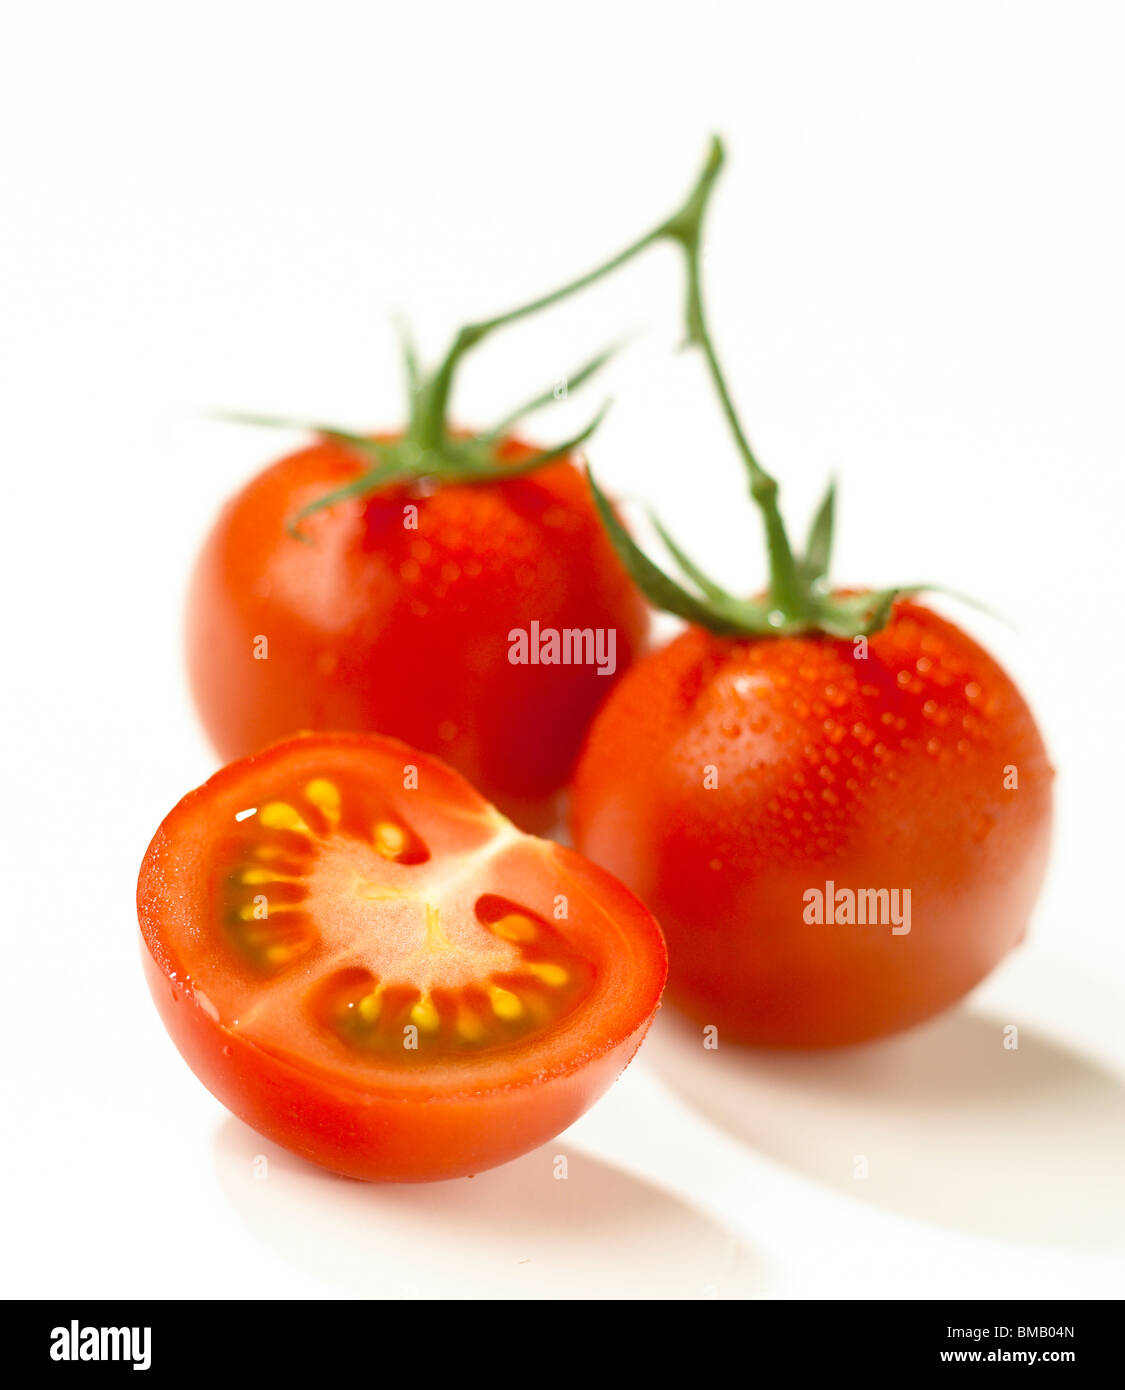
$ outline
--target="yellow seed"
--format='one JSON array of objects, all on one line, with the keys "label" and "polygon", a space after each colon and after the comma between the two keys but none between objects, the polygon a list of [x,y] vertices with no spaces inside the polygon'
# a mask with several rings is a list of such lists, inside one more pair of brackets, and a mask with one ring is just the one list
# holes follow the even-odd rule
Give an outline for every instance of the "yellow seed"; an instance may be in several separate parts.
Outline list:
[{"label": "yellow seed", "polygon": [[309,834],[309,829],[296,810],[285,802],[271,802],[261,810],[258,821],[267,828],[291,830],[305,834]]},{"label": "yellow seed", "polygon": [[470,1042],[478,1042],[484,1034],[484,1026],[476,1015],[463,1008],[458,1015],[457,1028],[458,1032],[463,1039]]},{"label": "yellow seed", "polygon": [[281,857],[285,851],[281,846],[269,843],[264,843],[255,847],[255,851],[258,857],[264,859],[275,859]]},{"label": "yellow seed", "polygon": [[332,825],[336,825],[340,819],[341,801],[339,790],[332,782],[322,778],[318,778],[309,782],[305,788],[305,793],[308,799],[326,818]]},{"label": "yellow seed", "polygon": [[534,963],[527,966],[528,971],[545,984],[552,987],[559,987],[566,984],[570,978],[566,969],[556,964],[550,963]]},{"label": "yellow seed", "polygon": [[377,989],[360,999],[356,1009],[365,1023],[372,1024],[377,1020],[381,1011],[381,1002],[380,993]]},{"label": "yellow seed", "polygon": [[389,821],[378,821],[374,827],[373,832],[376,850],[384,857],[393,859],[400,855],[407,845],[407,836],[401,827]]},{"label": "yellow seed", "polygon": [[506,940],[518,943],[524,943],[532,941],[537,933],[536,923],[529,917],[523,914],[510,913],[491,924],[492,931]]},{"label": "yellow seed", "polygon": [[259,885],[275,882],[302,883],[300,878],[287,875],[275,870],[253,868],[244,871],[240,877],[240,882],[245,885]]},{"label": "yellow seed", "polygon": [[439,1027],[440,1019],[437,1009],[429,995],[423,995],[421,999],[414,1004],[410,1012],[410,1017],[413,1023],[423,1030],[433,1032]]},{"label": "yellow seed", "polygon": [[489,999],[494,1013],[500,1018],[506,1021],[512,1021],[521,1017],[523,1013],[523,1005],[519,998],[510,991],[498,986],[493,985],[488,988]]},{"label": "yellow seed", "polygon": [[298,948],[292,945],[276,944],[267,949],[264,953],[267,961],[271,964],[280,964],[292,958],[297,952]]}]

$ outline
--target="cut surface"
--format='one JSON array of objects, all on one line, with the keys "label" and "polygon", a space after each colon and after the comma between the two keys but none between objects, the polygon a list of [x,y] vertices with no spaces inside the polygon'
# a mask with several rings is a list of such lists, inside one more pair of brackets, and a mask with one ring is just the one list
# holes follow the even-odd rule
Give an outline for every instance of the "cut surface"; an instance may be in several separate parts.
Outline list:
[{"label": "cut surface", "polygon": [[622,914],[615,884],[607,907],[606,876],[556,845],[521,834],[448,769],[388,739],[331,735],[295,739],[226,770],[179,805],[154,843],[148,911],[142,898],[142,927],[151,950],[170,980],[223,1028],[292,1063],[378,1090],[403,1086],[433,1093],[511,1084],[514,1079],[566,1070],[620,1042],[649,1017],[663,980],[663,948],[655,925],[634,900]]}]

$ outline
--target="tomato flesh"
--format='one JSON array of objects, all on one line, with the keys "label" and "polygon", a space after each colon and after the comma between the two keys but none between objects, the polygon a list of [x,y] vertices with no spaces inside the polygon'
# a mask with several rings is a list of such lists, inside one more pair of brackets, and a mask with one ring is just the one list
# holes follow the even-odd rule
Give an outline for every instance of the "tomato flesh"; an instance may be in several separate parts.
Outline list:
[{"label": "tomato flesh", "polygon": [[231,766],[182,801],[157,832],[141,871],[137,903],[150,983],[166,1025],[194,1070],[229,1108],[274,1140],[337,1171],[367,1179],[418,1180],[476,1172],[540,1144],[578,1116],[631,1059],[657,1007],[665,975],[664,943],[648,910],[609,876],[558,845],[524,835],[443,764],[387,738],[338,734],[300,736]]}]

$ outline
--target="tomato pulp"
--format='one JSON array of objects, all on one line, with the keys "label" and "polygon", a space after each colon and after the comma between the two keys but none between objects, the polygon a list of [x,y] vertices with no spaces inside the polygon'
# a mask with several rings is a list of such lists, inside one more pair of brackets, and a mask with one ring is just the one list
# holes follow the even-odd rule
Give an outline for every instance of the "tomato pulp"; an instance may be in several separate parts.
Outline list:
[{"label": "tomato pulp", "polygon": [[[582,737],[598,705],[644,645],[649,613],[599,524],[585,482],[571,462],[552,463],[526,475],[485,483],[445,483],[430,491],[400,485],[340,502],[303,520],[304,544],[285,529],[302,507],[355,480],[368,465],[345,445],[327,440],[284,459],[261,473],[228,504],[205,544],[192,581],[188,613],[188,661],[193,694],[208,733],[224,761],[242,757],[283,737],[305,730],[358,730],[389,734],[444,758],[525,829],[543,830],[554,821],[557,795],[570,776]],[[526,633],[541,630],[612,634],[612,661],[522,664],[512,661],[513,631]],[[535,451],[511,439],[500,448],[500,458],[516,465]]]},{"label": "tomato pulp", "polygon": [[981,980],[1022,937],[1043,876],[1050,831],[1052,774],[1040,734],[1022,696],[1000,666],[963,632],[921,605],[899,602],[888,626],[862,642],[820,636],[730,640],[694,627],[632,669],[595,721],[577,771],[572,804],[574,844],[636,891],[659,917],[670,953],[669,999],[733,1040],[760,1045],[814,1047],[860,1042],[914,1025],[952,1004]]},{"label": "tomato pulp", "polygon": [[634,1056],[658,1006],[667,968],[662,936],[650,912],[608,874],[563,847],[521,833],[447,766],[392,739],[347,733],[296,737],[225,768],[179,803],[160,826],[141,867],[137,902],[146,974],[161,1017],[182,1055],[212,1093],[250,1126],[299,1155],[343,1174],[367,1180],[418,1181],[472,1174],[531,1150],[564,1129],[600,1095]]}]

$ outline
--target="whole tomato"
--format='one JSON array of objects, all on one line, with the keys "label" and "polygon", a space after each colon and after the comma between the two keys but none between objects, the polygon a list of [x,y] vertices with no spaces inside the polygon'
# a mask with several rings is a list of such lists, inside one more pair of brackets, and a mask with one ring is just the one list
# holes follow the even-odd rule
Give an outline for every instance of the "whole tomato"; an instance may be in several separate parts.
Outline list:
[{"label": "whole tomato", "polygon": [[632,669],[595,721],[578,768],[571,811],[575,846],[629,885],[653,910],[667,937],[671,964],[669,999],[724,1036],[747,1043],[807,1047],[860,1042],[916,1024],[952,1004],[981,980],[1022,937],[1044,873],[1051,818],[1051,771],[1040,735],[1024,698],[998,664],[960,629],[923,606],[899,601],[888,624],[862,644],[821,635],[737,640],[694,627]]},{"label": "whole tomato", "polygon": [[[187,641],[191,686],[207,731],[224,762],[241,757],[299,730],[375,731],[401,739],[450,762],[510,816],[529,828],[542,828],[553,819],[556,794],[569,778],[583,734],[598,705],[644,644],[648,609],[603,531],[583,478],[566,458],[520,475],[481,482],[390,485],[311,511],[292,535],[292,520],[324,497],[361,479],[368,462],[345,442],[327,439],[277,462],[252,480],[223,510],[199,557],[190,589]],[[535,623],[540,633],[578,629],[601,635],[600,659],[568,664],[518,664],[512,632],[532,632]],[[536,451],[509,439],[495,450],[498,466],[518,470]]]}]

